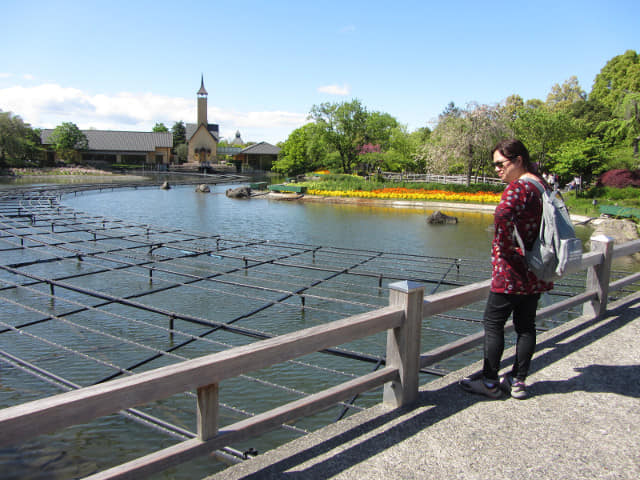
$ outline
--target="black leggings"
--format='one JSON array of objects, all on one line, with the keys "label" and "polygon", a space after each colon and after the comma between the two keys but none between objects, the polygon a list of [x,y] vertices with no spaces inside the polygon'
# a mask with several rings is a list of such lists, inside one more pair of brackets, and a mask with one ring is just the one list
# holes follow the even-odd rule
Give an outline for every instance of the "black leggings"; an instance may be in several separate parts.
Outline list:
[{"label": "black leggings", "polygon": [[504,349],[504,326],[512,311],[515,329],[517,334],[516,357],[511,373],[514,378],[523,381],[527,375],[536,344],[535,315],[540,294],[524,295],[507,294],[490,292],[485,309],[483,321],[485,330],[484,341],[484,354],[483,377],[489,381],[497,381],[500,368],[500,363]]}]

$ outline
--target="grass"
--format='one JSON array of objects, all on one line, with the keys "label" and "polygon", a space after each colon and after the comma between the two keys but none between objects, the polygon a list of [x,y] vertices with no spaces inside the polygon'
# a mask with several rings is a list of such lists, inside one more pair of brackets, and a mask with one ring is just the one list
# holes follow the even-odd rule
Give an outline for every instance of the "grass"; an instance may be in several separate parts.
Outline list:
[{"label": "grass", "polygon": [[598,207],[601,205],[611,205],[623,207],[640,208],[640,189],[629,187],[621,189],[610,187],[596,187],[578,194],[573,191],[562,194],[566,204],[571,213],[593,217],[598,217],[600,214]]}]

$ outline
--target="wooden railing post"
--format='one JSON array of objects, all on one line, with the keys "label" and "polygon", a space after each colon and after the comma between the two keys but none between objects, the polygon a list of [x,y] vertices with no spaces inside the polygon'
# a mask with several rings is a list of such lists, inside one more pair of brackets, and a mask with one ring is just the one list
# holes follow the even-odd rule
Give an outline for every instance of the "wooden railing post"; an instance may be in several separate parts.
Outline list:
[{"label": "wooden railing post", "polygon": [[385,384],[383,395],[383,402],[396,407],[407,405],[416,401],[418,396],[418,374],[420,367],[420,346],[423,300],[425,286],[409,280],[390,284],[390,305],[404,305],[404,320],[401,326],[387,331],[386,365],[398,368],[399,372],[399,379]]},{"label": "wooden railing post", "polygon": [[600,317],[606,311],[609,286],[614,239],[604,235],[597,235],[590,238],[592,251],[603,253],[603,259],[601,263],[587,269],[586,291],[597,291],[597,298],[586,302],[583,307],[583,314],[593,316],[596,318]]},{"label": "wooden railing post", "polygon": [[199,440],[204,441],[208,440],[216,436],[218,432],[219,408],[219,388],[218,384],[211,384],[197,389],[197,436]]}]

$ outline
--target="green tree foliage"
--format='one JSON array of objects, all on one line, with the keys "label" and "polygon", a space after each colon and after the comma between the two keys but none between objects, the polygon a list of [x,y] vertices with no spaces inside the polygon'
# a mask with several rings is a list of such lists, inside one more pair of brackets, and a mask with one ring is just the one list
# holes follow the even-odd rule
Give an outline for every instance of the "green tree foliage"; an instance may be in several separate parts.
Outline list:
[{"label": "green tree foliage", "polygon": [[322,164],[322,160],[326,155],[327,151],[327,147],[323,140],[323,133],[317,125],[313,123],[309,123],[291,132],[287,140],[281,145],[281,151],[278,159],[273,165],[272,170],[289,175],[296,175],[306,173],[322,166],[327,166]]},{"label": "green tree foliage", "polygon": [[157,122],[153,128],[152,131],[155,132],[167,132],[169,131],[167,127],[161,122]]},{"label": "green tree foliage", "polygon": [[508,96],[504,103],[502,107],[502,112],[504,116],[505,120],[513,121],[517,117],[518,113],[524,109],[525,103],[521,96],[516,94]]},{"label": "green tree foliage", "polygon": [[60,158],[67,162],[72,162],[76,159],[77,151],[88,149],[88,141],[84,133],[73,123],[69,122],[65,122],[56,127],[50,136],[49,141]]},{"label": "green tree foliage", "polygon": [[638,112],[638,104],[640,100],[640,56],[634,50],[628,50],[624,54],[612,58],[602,69],[596,77],[589,99],[603,105],[611,114],[609,118],[599,123],[596,128],[600,136],[609,146],[611,150],[619,150],[620,144],[633,145],[633,151],[634,157],[638,158],[638,144],[640,140],[640,116]]},{"label": "green tree foliage", "polygon": [[187,161],[188,157],[188,147],[186,143],[182,143],[175,147],[175,153],[177,158],[180,163],[183,163]]},{"label": "green tree foliage", "polygon": [[187,139],[186,138],[186,127],[183,121],[179,121],[174,123],[171,130],[173,135],[173,146],[176,150],[178,146],[186,143]]},{"label": "green tree foliage", "polygon": [[589,98],[599,102],[609,108],[612,112],[618,109],[627,95],[635,93],[640,93],[640,57],[636,51],[628,50],[622,55],[617,56],[611,59],[602,69],[595,79]]},{"label": "green tree foliage", "polygon": [[366,141],[367,110],[359,100],[355,99],[350,102],[338,103],[323,103],[312,107],[310,115],[322,131],[325,141],[340,155],[341,169],[344,173],[350,173],[356,163],[359,149]]},{"label": "green tree foliage", "polygon": [[546,172],[550,154],[556,150],[565,142],[579,137],[582,131],[578,122],[565,111],[550,111],[544,107],[539,108],[526,108],[520,112],[512,124],[515,136],[523,141],[529,150],[532,160],[537,162],[542,171]]},{"label": "green tree foliage", "polygon": [[584,139],[576,139],[565,142],[559,146],[550,163],[550,169],[559,176],[561,183],[568,182],[572,177],[581,176],[584,182],[588,183],[604,171],[603,153],[604,149],[600,140],[596,138],[588,138]]},{"label": "green tree foliage", "polygon": [[[357,99],[350,102],[336,103],[327,103],[312,106],[310,117],[313,122],[295,130],[283,144],[279,158],[272,168],[276,171],[293,175],[320,168],[324,168],[347,173],[356,170],[363,173],[379,167],[388,171],[415,170],[414,156],[419,146],[428,136],[430,132],[429,128],[421,129],[414,136],[410,136],[406,127],[398,123],[396,119],[387,113],[381,112],[369,112]],[[366,151],[365,145],[375,146],[375,151]]]},{"label": "green tree foliage", "polygon": [[393,134],[398,132],[396,131],[400,126],[397,120],[388,113],[374,112],[367,112],[365,125],[364,140],[363,144],[371,143],[380,145],[382,150],[385,151],[390,148]]},{"label": "green tree foliage", "polygon": [[10,112],[4,112],[0,110],[0,168],[5,168],[9,161],[14,162],[18,162],[33,161],[41,158],[40,136],[38,131],[34,130],[18,116],[14,115]]},{"label": "green tree foliage", "polygon": [[565,110],[575,103],[580,103],[585,101],[587,97],[586,93],[580,86],[576,76],[572,76],[561,85],[556,84],[552,87],[551,91],[548,95],[546,101],[546,107],[552,111],[560,111]]}]

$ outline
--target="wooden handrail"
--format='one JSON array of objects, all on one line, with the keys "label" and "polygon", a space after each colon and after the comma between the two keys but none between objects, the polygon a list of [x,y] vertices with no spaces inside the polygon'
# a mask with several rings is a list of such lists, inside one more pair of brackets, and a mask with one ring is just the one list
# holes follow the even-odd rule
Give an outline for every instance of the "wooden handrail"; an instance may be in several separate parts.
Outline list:
[{"label": "wooden handrail", "polygon": [[387,367],[320,392],[222,428],[216,437],[205,441],[191,439],[95,474],[84,480],[138,479],[169,467],[209,453],[225,446],[251,438],[275,428],[284,423],[298,419],[332,406],[338,402],[359,393],[369,390],[398,377],[398,369]]},{"label": "wooden handrail", "polygon": [[0,410],[0,446],[18,442],[71,425],[82,423],[131,407],[166,398],[174,394],[197,389],[251,371],[257,370],[327,348],[342,344],[399,326],[404,318],[402,307],[390,306],[370,312],[249,344],[123,378],[41,399]]}]

